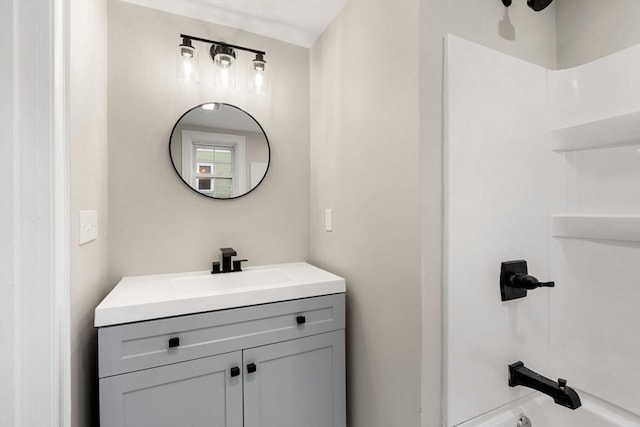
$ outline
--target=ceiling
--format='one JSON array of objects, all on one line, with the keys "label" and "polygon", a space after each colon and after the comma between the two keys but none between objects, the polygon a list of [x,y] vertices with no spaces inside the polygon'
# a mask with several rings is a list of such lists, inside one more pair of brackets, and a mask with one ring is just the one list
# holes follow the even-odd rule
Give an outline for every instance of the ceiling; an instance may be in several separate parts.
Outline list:
[{"label": "ceiling", "polygon": [[236,28],[305,47],[311,47],[315,41],[339,12],[347,0],[121,0],[123,1],[176,14]]}]

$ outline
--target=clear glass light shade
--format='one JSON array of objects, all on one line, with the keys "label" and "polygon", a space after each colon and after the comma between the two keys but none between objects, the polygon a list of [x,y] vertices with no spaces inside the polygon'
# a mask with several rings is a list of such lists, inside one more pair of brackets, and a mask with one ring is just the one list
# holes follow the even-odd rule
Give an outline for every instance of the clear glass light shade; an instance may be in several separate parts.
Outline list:
[{"label": "clear glass light shade", "polygon": [[233,49],[229,47],[217,45],[213,45],[210,52],[214,62],[214,79],[215,87],[222,90],[235,89],[235,53]]},{"label": "clear glass light shade", "polygon": [[269,76],[266,65],[266,61],[257,59],[252,62],[250,74],[249,87],[249,91],[257,95],[267,95],[269,92]]},{"label": "clear glass light shade", "polygon": [[177,50],[176,67],[177,79],[182,83],[198,82],[198,53],[192,46],[180,45]]},{"label": "clear glass light shade", "polygon": [[215,71],[215,84],[216,88],[221,89],[235,89],[236,85],[236,67],[233,66],[233,62],[229,63],[225,63],[223,66],[219,66],[216,62]]}]

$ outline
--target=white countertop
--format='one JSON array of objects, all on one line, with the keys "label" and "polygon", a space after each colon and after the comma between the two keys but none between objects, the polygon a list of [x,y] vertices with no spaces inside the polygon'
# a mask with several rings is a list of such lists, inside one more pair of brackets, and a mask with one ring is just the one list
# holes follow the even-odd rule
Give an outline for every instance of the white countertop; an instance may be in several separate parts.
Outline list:
[{"label": "white countertop", "polygon": [[245,267],[242,272],[226,273],[213,275],[208,271],[142,276],[124,277],[98,306],[95,310],[95,326],[99,327],[202,312],[247,306],[345,292],[346,288],[344,279],[307,263],[306,262],[261,266]]}]

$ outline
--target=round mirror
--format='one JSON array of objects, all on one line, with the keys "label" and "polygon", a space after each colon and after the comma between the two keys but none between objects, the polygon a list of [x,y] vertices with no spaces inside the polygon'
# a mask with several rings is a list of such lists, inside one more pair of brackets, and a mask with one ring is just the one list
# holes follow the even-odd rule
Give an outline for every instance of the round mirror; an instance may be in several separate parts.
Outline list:
[{"label": "round mirror", "polygon": [[169,149],[173,167],[184,183],[199,194],[216,199],[231,199],[240,197],[250,192],[262,182],[268,170],[270,159],[270,149],[268,139],[260,124],[250,115],[241,109],[232,105],[221,103],[206,103],[191,109],[181,116],[174,126],[170,138]]}]

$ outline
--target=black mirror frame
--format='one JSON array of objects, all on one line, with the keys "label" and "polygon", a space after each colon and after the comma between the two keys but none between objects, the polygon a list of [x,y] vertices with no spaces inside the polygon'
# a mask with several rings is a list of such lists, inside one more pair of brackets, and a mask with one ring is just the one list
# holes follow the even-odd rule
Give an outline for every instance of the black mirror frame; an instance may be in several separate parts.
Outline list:
[{"label": "black mirror frame", "polygon": [[207,102],[198,105],[188,110],[180,116],[174,125],[170,134],[168,147],[171,164],[175,172],[182,182],[191,190],[201,196],[211,200],[232,200],[241,198],[251,193],[262,184],[269,171],[271,164],[271,152],[269,139],[261,124],[250,114],[241,108],[231,104],[225,103],[215,102],[217,104],[234,108],[244,113],[252,119],[258,126],[264,135],[267,145],[268,155],[267,168],[261,180],[252,188],[248,191],[238,196],[226,198],[218,198],[206,195],[193,188],[188,182],[186,182],[176,167],[171,148],[171,142],[176,128],[184,116],[185,116],[192,111],[202,107],[204,105],[214,103],[214,102]]}]

